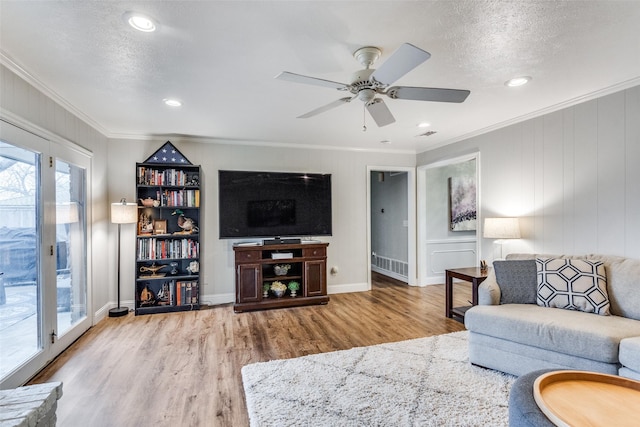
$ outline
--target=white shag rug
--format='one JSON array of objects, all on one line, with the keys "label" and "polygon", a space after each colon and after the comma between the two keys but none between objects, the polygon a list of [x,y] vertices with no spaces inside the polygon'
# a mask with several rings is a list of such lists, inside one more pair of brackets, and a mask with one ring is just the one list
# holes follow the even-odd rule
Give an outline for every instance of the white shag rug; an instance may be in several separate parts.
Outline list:
[{"label": "white shag rug", "polygon": [[508,426],[508,394],[515,377],[475,366],[468,363],[467,331],[449,334],[283,360],[278,360],[248,365],[242,368],[243,383],[251,426],[416,426]]}]

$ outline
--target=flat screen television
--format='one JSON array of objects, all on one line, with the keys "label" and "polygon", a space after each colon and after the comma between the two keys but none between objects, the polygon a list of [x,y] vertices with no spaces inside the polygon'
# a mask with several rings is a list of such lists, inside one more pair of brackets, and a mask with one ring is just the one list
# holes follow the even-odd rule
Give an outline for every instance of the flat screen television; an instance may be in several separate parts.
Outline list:
[{"label": "flat screen television", "polygon": [[238,238],[328,236],[332,234],[331,181],[331,174],[243,171],[219,170],[219,235],[221,239],[234,239]]}]

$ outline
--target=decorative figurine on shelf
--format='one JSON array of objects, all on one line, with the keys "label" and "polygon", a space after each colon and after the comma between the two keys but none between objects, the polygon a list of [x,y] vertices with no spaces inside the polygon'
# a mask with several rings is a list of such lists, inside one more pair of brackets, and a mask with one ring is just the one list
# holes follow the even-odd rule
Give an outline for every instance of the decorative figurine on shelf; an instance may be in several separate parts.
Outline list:
[{"label": "decorative figurine on shelf", "polygon": [[160,206],[160,201],[158,200],[153,199],[150,197],[145,198],[147,199],[139,199],[141,203],[144,207],[156,207]]},{"label": "decorative figurine on shelf", "polygon": [[150,216],[143,212],[142,212],[139,217],[138,225],[139,227],[139,234],[151,234],[153,231],[153,225]]},{"label": "decorative figurine on shelf", "polygon": [[153,293],[148,287],[148,285],[145,285],[145,286],[141,292],[140,297],[140,306],[150,306],[155,304],[155,298]]},{"label": "decorative figurine on shelf", "polygon": [[198,174],[193,174],[190,179],[186,184],[186,185],[191,186],[198,186],[199,184],[199,178]]},{"label": "decorative figurine on shelf", "polygon": [[178,268],[177,270],[178,264],[177,262],[172,262],[169,264],[171,268],[170,275],[177,275],[178,273]]},{"label": "decorative figurine on shelf", "polygon": [[177,208],[171,215],[177,215],[177,224],[183,231],[180,233],[185,234],[198,233],[199,229],[194,220],[190,218],[185,217],[183,211]]},{"label": "decorative figurine on shelf", "polygon": [[186,268],[189,273],[193,275],[193,274],[197,274],[199,271],[199,265],[198,261],[192,261],[187,268]]},{"label": "decorative figurine on shelf", "polygon": [[164,277],[166,273],[158,273],[158,271],[166,267],[166,265],[157,265],[154,263],[150,266],[141,266],[139,270],[142,274],[143,273],[151,272],[151,274],[149,275],[139,276],[142,277]]},{"label": "decorative figurine on shelf", "polygon": [[161,290],[158,292],[157,299],[157,305],[168,305],[170,302],[170,297],[169,284],[165,282],[162,286]]}]

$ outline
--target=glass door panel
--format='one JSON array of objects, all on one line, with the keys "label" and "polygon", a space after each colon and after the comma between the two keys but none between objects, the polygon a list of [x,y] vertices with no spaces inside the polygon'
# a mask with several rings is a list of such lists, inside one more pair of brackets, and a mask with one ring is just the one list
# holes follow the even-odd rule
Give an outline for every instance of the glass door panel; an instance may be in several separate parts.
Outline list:
[{"label": "glass door panel", "polygon": [[87,310],[87,277],[86,266],[85,187],[85,169],[79,167],[56,158],[55,184],[56,214],[56,290],[57,334],[60,338],[74,325],[86,318]]},{"label": "glass door panel", "polygon": [[0,379],[4,377],[24,364],[42,350],[41,327],[41,259],[40,255],[41,229],[41,187],[40,165],[41,155],[0,140]]}]

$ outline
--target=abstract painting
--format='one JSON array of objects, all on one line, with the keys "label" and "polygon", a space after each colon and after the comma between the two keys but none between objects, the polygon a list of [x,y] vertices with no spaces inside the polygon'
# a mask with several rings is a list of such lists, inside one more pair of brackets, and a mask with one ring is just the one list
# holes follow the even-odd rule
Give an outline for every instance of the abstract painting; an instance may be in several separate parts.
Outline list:
[{"label": "abstract painting", "polygon": [[450,177],[448,181],[449,185],[450,226],[450,231],[472,231],[476,230],[476,214],[477,210],[476,199],[476,181],[474,176],[460,176],[458,177]]}]

